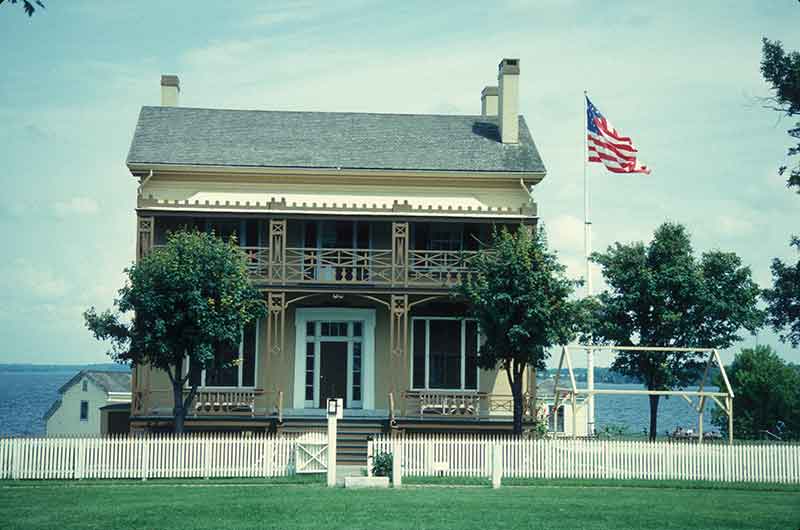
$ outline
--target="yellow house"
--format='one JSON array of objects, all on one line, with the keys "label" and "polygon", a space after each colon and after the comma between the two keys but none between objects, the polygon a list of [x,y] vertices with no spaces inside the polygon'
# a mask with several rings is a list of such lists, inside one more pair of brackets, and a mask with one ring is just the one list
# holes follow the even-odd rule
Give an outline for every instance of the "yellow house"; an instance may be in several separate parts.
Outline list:
[{"label": "yellow house", "polygon": [[[346,409],[344,425],[360,435],[394,428],[404,430],[510,429],[511,398],[505,374],[477,369],[475,359],[480,339],[475,322],[465,319],[465,307],[449,295],[451,287],[470,271],[470,259],[497,226],[536,225],[538,217],[531,190],[545,177],[545,168],[524,118],[518,114],[519,59],[503,59],[498,68],[498,86],[483,89],[480,115],[420,115],[180,108],[177,76],[162,76],[162,107],[142,107],[126,165],[139,183],[137,256],[165,242],[168,231],[189,226],[225,237],[235,234],[249,261],[253,282],[262,290],[270,315],[245,331],[236,367],[196,375],[201,389],[185,423],[188,429],[301,430],[322,426],[324,404],[328,398],[342,398]],[[172,399],[166,374],[140,367],[134,372],[132,430],[168,429],[171,419]]]}]

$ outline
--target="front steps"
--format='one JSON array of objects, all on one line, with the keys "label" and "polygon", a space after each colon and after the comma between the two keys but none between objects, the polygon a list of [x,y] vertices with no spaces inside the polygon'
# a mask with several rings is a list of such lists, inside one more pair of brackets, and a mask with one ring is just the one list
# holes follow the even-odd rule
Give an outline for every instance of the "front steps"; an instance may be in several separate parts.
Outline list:
[{"label": "front steps", "polygon": [[[345,418],[337,422],[337,464],[344,466],[367,466],[367,442],[369,437],[388,431],[388,425],[385,421],[370,419],[363,419]],[[279,430],[285,433],[327,432],[327,418],[302,418],[292,419],[286,418]]]}]

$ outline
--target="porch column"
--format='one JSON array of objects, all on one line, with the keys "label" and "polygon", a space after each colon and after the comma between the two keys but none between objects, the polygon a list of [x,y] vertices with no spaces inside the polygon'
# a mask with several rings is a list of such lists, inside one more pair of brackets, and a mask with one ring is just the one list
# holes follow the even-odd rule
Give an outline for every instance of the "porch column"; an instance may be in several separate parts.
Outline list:
[{"label": "porch column", "polygon": [[151,216],[139,216],[137,219],[137,251],[136,253],[137,261],[149,253],[153,247],[154,241],[154,236],[155,218]]},{"label": "porch column", "polygon": [[286,300],[285,292],[266,291],[268,311],[267,320],[267,350],[270,356],[275,358],[279,358],[283,357],[285,330],[285,322]]},{"label": "porch column", "polygon": [[399,391],[398,380],[398,374],[403,373],[407,366],[408,334],[408,313],[409,307],[407,294],[401,295],[391,295],[390,306],[390,344],[392,372],[392,390],[395,392]]},{"label": "porch column", "polygon": [[269,226],[269,260],[268,277],[271,282],[278,282],[286,284],[286,249],[285,245],[286,225],[286,219],[270,219]]},{"label": "porch column", "polygon": [[393,222],[392,227],[392,285],[399,285],[406,286],[408,283],[408,257],[409,243],[408,238],[409,226],[407,222]]}]

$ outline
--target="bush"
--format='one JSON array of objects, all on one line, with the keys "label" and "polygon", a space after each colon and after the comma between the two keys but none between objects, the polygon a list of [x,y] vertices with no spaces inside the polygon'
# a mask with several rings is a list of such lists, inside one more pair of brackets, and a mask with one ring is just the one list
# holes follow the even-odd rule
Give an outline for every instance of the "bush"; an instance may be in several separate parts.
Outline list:
[{"label": "bush", "polygon": [[372,472],[374,476],[386,476],[392,479],[393,459],[392,453],[382,452],[374,456],[373,461]]}]

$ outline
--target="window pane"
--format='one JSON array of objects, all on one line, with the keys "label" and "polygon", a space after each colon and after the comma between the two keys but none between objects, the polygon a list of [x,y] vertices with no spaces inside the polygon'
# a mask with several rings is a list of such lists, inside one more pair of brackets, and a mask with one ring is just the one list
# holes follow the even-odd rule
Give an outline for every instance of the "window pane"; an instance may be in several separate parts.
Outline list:
[{"label": "window pane", "polygon": [[255,322],[245,327],[243,339],[242,362],[242,386],[255,386],[256,343],[257,339],[256,333],[257,327]]},{"label": "window pane", "polygon": [[209,367],[206,371],[206,386],[238,386],[238,367],[232,364],[239,356],[238,347],[228,345],[228,346],[219,345],[217,349],[216,358],[216,366]]},{"label": "window pane", "polygon": [[353,370],[352,379],[353,383],[352,396],[354,401],[361,401],[361,370],[362,344],[359,342],[353,342]]},{"label": "window pane", "polygon": [[80,406],[80,419],[83,420],[87,420],[88,418],[88,402],[86,401],[81,401]]},{"label": "window pane", "polygon": [[311,337],[315,336],[315,325],[316,323],[312,321],[313,322],[307,322],[306,327],[306,333],[307,337]]},{"label": "window pane", "polygon": [[413,320],[413,379],[412,386],[415,388],[425,388],[425,320]]},{"label": "window pane", "polygon": [[477,389],[477,366],[478,336],[477,323],[474,321],[465,321],[465,389]]},{"label": "window pane", "polygon": [[362,336],[363,330],[362,322],[354,322],[354,328],[353,335],[357,337],[358,337]]},{"label": "window pane", "polygon": [[429,378],[430,388],[453,389],[461,388],[461,321],[455,320],[430,320],[429,360],[430,369]]},{"label": "window pane", "polygon": [[201,379],[202,369],[201,364],[196,362],[192,362],[190,366],[190,377],[189,379],[190,385],[200,385],[202,381]]},{"label": "window pane", "polygon": [[306,345],[306,376],[305,399],[312,402],[314,398],[314,371],[315,349],[315,342],[308,342]]}]

